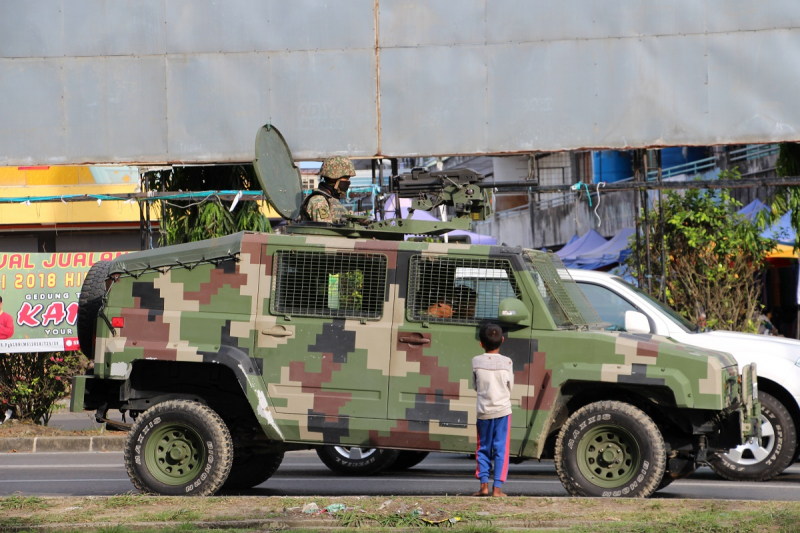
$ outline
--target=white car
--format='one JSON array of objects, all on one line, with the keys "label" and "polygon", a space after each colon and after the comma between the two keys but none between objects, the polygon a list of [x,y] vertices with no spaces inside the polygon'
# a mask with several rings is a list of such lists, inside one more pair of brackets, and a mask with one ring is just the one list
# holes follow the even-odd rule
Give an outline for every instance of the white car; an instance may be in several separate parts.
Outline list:
[{"label": "white car", "polygon": [[726,455],[712,463],[712,468],[720,475],[731,480],[752,480],[765,481],[776,476],[792,463],[797,455],[798,438],[795,430],[800,424],[800,341],[778,337],[725,331],[698,331],[697,327],[664,304],[616,276],[601,272],[569,269],[570,273],[599,315],[602,321],[611,324],[611,328],[637,333],[649,333],[669,337],[681,343],[729,353],[735,357],[740,368],[753,362],[757,363],[759,399],[762,407],[762,444],[751,442],[732,450]]}]

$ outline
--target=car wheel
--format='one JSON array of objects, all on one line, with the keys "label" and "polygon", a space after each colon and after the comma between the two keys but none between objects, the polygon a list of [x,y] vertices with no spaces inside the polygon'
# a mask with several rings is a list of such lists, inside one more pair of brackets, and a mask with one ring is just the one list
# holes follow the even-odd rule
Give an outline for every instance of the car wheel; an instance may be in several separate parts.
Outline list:
[{"label": "car wheel", "polygon": [[760,447],[753,439],[711,460],[711,467],[719,475],[727,479],[737,481],[767,481],[778,475],[791,464],[797,444],[796,429],[791,415],[782,403],[768,393],[759,392],[759,401],[761,405],[761,427],[762,441]]},{"label": "car wheel", "polygon": [[666,454],[664,440],[656,425],[648,415],[634,406],[619,401],[601,401],[584,406],[573,414],[562,427],[556,442],[555,461],[560,480],[569,493],[574,496],[605,497],[648,497],[659,487],[666,469]]},{"label": "car wheel", "polygon": [[90,268],[85,277],[80,291],[77,324],[77,332],[80,350],[89,360],[94,358],[96,327],[98,316],[106,290],[106,282],[111,265],[110,261],[99,261]]},{"label": "car wheel", "polygon": [[262,454],[257,454],[238,452],[234,451],[234,456],[231,470],[227,478],[222,487],[224,489],[247,489],[260,485],[269,479],[278,469],[281,464],[285,454],[282,452]]},{"label": "car wheel", "polygon": [[395,461],[400,453],[396,450],[388,450],[373,448],[338,446],[323,446],[316,449],[318,456],[329,469],[337,473],[345,475],[369,475],[377,473],[391,466]]},{"label": "car wheel", "polygon": [[208,407],[196,402],[181,400],[170,400],[153,406],[138,416],[127,437],[124,452],[125,463],[131,481],[140,492],[152,494],[205,496],[213,494],[222,487],[229,474],[233,457],[232,441],[227,427],[218,414]]},{"label": "car wheel", "polygon": [[429,454],[429,452],[407,451],[400,451],[397,458],[389,468],[391,470],[396,471],[407,470],[421,463]]}]

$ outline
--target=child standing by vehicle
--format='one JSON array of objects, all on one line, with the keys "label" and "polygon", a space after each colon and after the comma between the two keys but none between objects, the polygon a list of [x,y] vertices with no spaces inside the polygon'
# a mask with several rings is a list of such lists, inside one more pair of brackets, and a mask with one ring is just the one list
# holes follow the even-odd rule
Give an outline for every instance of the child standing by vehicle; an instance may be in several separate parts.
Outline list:
[{"label": "child standing by vehicle", "polygon": [[480,343],[486,353],[472,358],[473,386],[477,393],[477,423],[478,445],[476,452],[477,467],[476,476],[480,481],[480,490],[473,496],[489,496],[488,480],[491,467],[494,459],[494,480],[492,496],[497,497],[507,496],[501,490],[502,484],[506,481],[509,461],[509,447],[511,416],[511,391],[513,387],[513,364],[510,358],[500,355],[499,350],[504,340],[501,328],[495,324],[485,324],[480,328],[479,335]]}]

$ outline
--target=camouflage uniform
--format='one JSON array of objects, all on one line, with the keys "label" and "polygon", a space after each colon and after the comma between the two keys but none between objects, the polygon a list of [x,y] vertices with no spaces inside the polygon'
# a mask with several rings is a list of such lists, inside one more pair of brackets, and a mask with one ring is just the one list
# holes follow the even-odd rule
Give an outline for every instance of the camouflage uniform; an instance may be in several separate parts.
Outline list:
[{"label": "camouflage uniform", "polygon": [[[311,195],[306,201],[302,211],[303,219],[318,222],[334,223],[343,221],[348,212],[337,198],[323,187],[314,190]],[[341,156],[335,156],[326,159],[321,166],[319,176],[334,184],[329,188],[334,188],[339,179],[355,176],[355,170],[351,160]]]},{"label": "camouflage uniform", "polygon": [[331,223],[344,221],[345,216],[349,213],[342,203],[327,192],[321,189],[315,189],[307,202],[303,211],[303,215],[305,219],[317,222],[326,222]]}]

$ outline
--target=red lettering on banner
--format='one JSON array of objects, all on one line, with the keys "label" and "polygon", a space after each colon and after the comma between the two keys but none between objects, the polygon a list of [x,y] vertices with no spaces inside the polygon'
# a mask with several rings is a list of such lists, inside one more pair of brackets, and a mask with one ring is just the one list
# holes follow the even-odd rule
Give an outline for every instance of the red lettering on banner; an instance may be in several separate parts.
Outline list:
[{"label": "red lettering on banner", "polygon": [[8,262],[9,256],[6,254],[2,254],[4,255],[0,256],[0,269],[5,268]]},{"label": "red lettering on banner", "polygon": [[24,264],[23,268],[28,269],[33,269],[35,268],[33,264],[31,264],[31,259],[30,254],[25,254],[24,257]]},{"label": "red lettering on banner", "polygon": [[40,323],[36,316],[43,308],[43,304],[37,304],[33,306],[28,302],[24,302],[19,311],[17,317],[17,324],[21,326],[26,325],[30,327],[35,327],[40,325]]},{"label": "red lettering on banner", "polygon": [[68,268],[71,266],[71,262],[72,254],[67,253],[69,254],[58,254],[58,266],[62,268]]},{"label": "red lettering on banner", "polygon": [[71,302],[67,307],[67,321],[69,325],[75,325],[78,313],[79,307],[79,302]]},{"label": "red lettering on banner", "polygon": [[56,255],[58,254],[51,254],[50,258],[49,259],[45,259],[42,263],[43,267],[49,269],[55,267],[56,263]]},{"label": "red lettering on banner", "polygon": [[87,257],[87,253],[76,253],[74,256],[74,267],[80,267],[78,266],[87,267],[91,267],[91,258]]},{"label": "red lettering on banner", "polygon": [[104,252],[100,254],[100,261],[112,261],[114,258],[114,253],[110,252]]},{"label": "red lettering on banner", "polygon": [[63,302],[53,302],[48,307],[42,317],[42,325],[46,326],[50,324],[57,325],[61,324],[64,320],[66,316],[65,306]]}]

